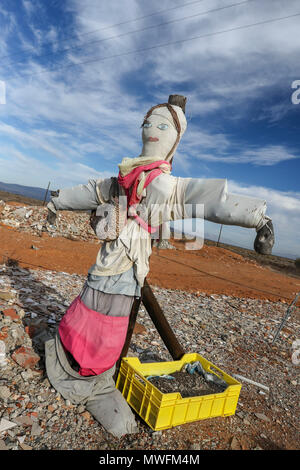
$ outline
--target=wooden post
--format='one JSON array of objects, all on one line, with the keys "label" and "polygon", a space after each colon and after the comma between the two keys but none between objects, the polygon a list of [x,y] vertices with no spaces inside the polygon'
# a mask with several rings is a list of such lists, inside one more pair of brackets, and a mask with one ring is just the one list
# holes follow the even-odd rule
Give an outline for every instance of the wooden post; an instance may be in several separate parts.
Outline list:
[{"label": "wooden post", "polygon": [[158,332],[171,355],[174,360],[178,360],[186,353],[178,341],[162,311],[162,310],[147,280],[145,280],[143,289],[142,287],[141,297],[134,300],[129,319],[129,324],[126,338],[120,357],[117,362],[114,378],[115,382],[117,380],[122,358],[125,357],[128,351],[137,316],[141,302],[143,302],[146,309]]},{"label": "wooden post", "polygon": [[185,109],[187,98],[182,95],[169,95],[168,103],[172,105],[180,106],[185,114]]},{"label": "wooden post", "polygon": [[125,342],[119,358],[116,364],[116,368],[114,376],[114,380],[116,381],[117,379],[121,363],[122,358],[126,356],[130,345],[131,339],[133,332],[137,316],[141,301],[142,301],[142,297],[138,298],[135,298],[135,299],[132,306],[129,318],[129,322]]},{"label": "wooden post", "polygon": [[142,301],[149,315],[162,339],[164,343],[171,355],[174,360],[178,360],[186,353],[178,341],[172,329],[164,315],[162,310],[150,286],[146,279],[143,290]]}]

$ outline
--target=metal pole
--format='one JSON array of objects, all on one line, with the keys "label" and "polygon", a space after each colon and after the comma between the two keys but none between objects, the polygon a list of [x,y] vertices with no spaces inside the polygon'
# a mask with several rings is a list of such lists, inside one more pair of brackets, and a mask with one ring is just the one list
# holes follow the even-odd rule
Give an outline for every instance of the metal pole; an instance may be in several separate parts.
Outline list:
[{"label": "metal pole", "polygon": [[48,184],[48,185],[45,195],[43,203],[43,207],[45,204],[45,203],[47,196],[50,185],[50,181]]},{"label": "metal pole", "polygon": [[219,243],[220,239],[223,226],[222,224],[221,226],[218,239],[217,244],[218,247],[219,245]]},{"label": "metal pole", "polygon": [[282,320],[280,325],[273,339],[272,344],[275,342],[287,319],[293,309],[292,307],[296,308],[296,304],[299,296],[300,296],[300,291],[296,296],[295,298],[288,308],[286,313],[283,319]]}]

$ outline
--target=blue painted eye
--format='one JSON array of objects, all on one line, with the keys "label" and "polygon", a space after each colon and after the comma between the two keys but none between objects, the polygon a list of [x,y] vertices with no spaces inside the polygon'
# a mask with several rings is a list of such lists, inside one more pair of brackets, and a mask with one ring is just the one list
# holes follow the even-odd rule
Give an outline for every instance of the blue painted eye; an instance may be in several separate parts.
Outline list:
[{"label": "blue painted eye", "polygon": [[153,127],[152,126],[152,124],[148,122],[144,123],[142,127],[147,128]]},{"label": "blue painted eye", "polygon": [[166,130],[169,126],[166,124],[163,123],[157,126],[160,130]]}]

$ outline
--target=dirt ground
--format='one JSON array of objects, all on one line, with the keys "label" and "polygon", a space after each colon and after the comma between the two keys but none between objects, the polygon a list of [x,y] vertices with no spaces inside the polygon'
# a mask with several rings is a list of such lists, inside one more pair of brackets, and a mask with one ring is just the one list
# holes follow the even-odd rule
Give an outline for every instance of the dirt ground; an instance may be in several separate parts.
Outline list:
[{"label": "dirt ground", "polygon": [[[150,271],[147,279],[150,284],[166,288],[185,290],[191,292],[204,292],[208,294],[219,294],[230,295],[242,298],[255,298],[291,302],[300,288],[300,276],[288,275],[267,266],[263,266],[254,260],[222,247],[204,245],[202,249],[198,250],[185,249],[185,243],[172,241],[177,250],[159,250],[154,247],[150,262]],[[18,259],[20,266],[31,268],[38,267],[71,273],[87,274],[89,268],[95,261],[100,245],[93,242],[75,241],[60,237],[53,238],[46,233],[39,237],[0,224],[0,262],[4,262],[6,258]]]}]

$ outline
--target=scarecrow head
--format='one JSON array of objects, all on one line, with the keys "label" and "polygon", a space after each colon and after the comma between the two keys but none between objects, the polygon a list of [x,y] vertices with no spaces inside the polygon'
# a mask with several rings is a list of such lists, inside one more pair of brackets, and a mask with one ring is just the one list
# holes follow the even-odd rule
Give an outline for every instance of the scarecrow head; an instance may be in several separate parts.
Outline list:
[{"label": "scarecrow head", "polygon": [[142,126],[142,137],[143,143],[142,156],[153,156],[158,157],[171,163],[175,152],[181,138],[186,129],[187,125],[185,114],[186,97],[179,95],[170,95],[167,103],[160,104],[153,107],[149,110],[144,119]]}]

